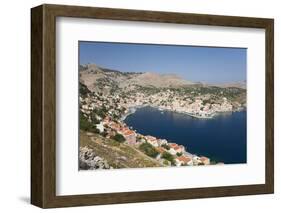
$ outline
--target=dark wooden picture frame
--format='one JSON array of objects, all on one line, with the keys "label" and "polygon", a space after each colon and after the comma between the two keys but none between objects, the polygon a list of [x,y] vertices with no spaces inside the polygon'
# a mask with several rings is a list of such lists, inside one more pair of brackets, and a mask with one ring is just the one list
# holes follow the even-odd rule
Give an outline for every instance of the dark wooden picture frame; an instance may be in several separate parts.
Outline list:
[{"label": "dark wooden picture frame", "polygon": [[[119,9],[99,8],[56,5],[42,5],[31,9],[31,120],[31,203],[43,208],[107,204],[140,202],[212,197],[246,195],[274,193],[274,30],[274,19],[240,17],[208,15],[162,12]],[[265,179],[265,184],[252,185],[182,189],[113,193],[79,195],[59,196],[56,195],[56,39],[56,17],[63,17],[86,18],[150,22],[203,25],[257,28],[265,29],[266,39],[266,59],[266,121],[265,154],[266,158]]]}]

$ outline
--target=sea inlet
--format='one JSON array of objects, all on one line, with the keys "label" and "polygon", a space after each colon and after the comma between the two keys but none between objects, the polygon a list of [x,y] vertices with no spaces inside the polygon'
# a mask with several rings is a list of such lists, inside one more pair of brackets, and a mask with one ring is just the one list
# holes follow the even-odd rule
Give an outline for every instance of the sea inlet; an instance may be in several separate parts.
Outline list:
[{"label": "sea inlet", "polygon": [[124,121],[127,125],[131,127],[139,133],[145,135],[150,135],[176,143],[185,146],[188,152],[201,156],[205,156],[217,162],[222,162],[226,164],[246,163],[247,157],[247,145],[246,141],[247,139],[246,135],[247,131],[246,118],[246,111],[227,113],[218,113],[213,119],[205,119],[195,118],[185,114],[169,111],[161,111],[156,108],[150,107],[145,107],[136,109],[136,112],[128,116]]}]

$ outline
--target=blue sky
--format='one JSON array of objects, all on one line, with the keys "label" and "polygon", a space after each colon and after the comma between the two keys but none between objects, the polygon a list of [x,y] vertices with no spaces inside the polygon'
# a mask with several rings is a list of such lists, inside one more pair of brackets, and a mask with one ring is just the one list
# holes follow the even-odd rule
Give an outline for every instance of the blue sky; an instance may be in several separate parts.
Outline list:
[{"label": "blue sky", "polygon": [[100,42],[89,42],[79,41],[79,63],[82,64],[93,63],[106,68],[118,70],[125,72],[154,72],[162,74],[176,74],[187,80],[195,82],[214,83],[225,83],[245,81],[246,79],[246,66],[247,50],[244,48],[227,48],[188,46],[144,44],[112,43]]}]

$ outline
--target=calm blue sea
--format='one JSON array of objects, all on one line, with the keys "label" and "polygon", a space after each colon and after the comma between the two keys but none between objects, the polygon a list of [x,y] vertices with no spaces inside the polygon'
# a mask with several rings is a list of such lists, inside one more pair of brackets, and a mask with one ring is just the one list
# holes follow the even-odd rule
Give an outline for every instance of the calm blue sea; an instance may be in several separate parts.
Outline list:
[{"label": "calm blue sea", "polygon": [[212,119],[201,119],[190,117],[190,116],[178,113],[166,111],[159,111],[158,109],[150,107],[146,107],[142,108],[139,108],[135,113],[130,115],[125,119],[125,123],[141,134],[146,135],[151,135],[160,138],[166,139],[170,142],[174,142],[185,146],[190,153],[206,156],[214,160],[223,162],[228,164],[237,163],[246,163],[246,111],[221,114]]}]

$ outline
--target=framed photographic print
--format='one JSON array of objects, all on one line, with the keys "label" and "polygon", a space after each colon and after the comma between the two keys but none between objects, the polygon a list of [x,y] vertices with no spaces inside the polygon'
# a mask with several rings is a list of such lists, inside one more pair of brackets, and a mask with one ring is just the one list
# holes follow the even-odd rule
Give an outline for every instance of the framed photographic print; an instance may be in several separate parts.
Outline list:
[{"label": "framed photographic print", "polygon": [[31,178],[31,203],[42,208],[184,199],[273,193],[274,189],[274,66],[273,19],[176,13],[57,5],[42,5],[31,9],[31,84],[32,105]]}]

